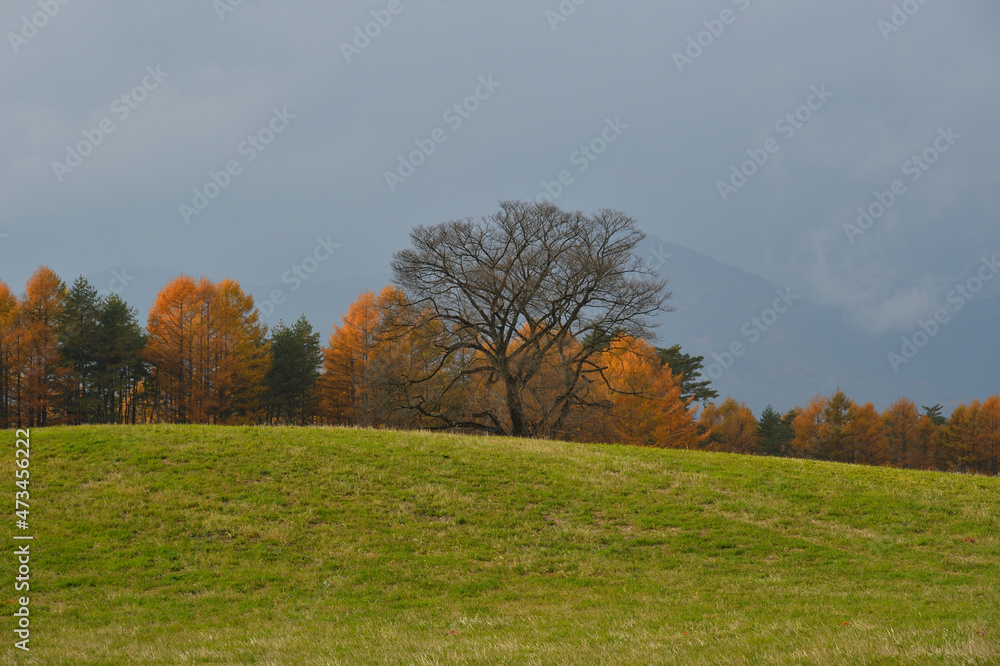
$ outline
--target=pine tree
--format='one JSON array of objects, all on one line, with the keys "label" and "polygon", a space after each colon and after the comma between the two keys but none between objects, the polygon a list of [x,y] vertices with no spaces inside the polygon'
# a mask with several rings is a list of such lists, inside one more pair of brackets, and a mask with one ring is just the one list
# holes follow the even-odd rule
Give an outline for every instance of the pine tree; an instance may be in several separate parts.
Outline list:
[{"label": "pine tree", "polygon": [[922,406],[925,415],[932,421],[935,426],[941,426],[945,424],[947,420],[942,414],[943,406],[940,404],[936,404],[930,407],[926,406]]},{"label": "pine tree", "polygon": [[99,400],[93,389],[92,376],[97,366],[97,356],[100,350],[97,344],[101,303],[97,291],[82,275],[74,283],[67,294],[59,320],[58,345],[60,355],[67,372],[62,389],[62,408],[68,421],[73,424],[90,423],[94,421],[99,410]]},{"label": "pine tree", "polygon": [[791,425],[791,419],[784,418],[769,404],[763,411],[758,422],[757,441],[756,452],[762,455],[784,457],[789,455],[791,442],[794,437],[794,430]]},{"label": "pine tree", "polygon": [[850,433],[851,417],[858,406],[839,388],[830,398],[824,416],[827,440],[824,449],[823,459],[844,462],[853,462],[855,457],[854,443]]},{"label": "pine tree", "polygon": [[269,420],[281,422],[305,424],[311,422],[316,412],[319,402],[316,388],[323,356],[318,333],[313,332],[312,325],[302,315],[290,328],[280,322],[272,333],[270,341],[270,366],[264,380],[267,391]]},{"label": "pine tree", "polygon": [[112,294],[101,302],[99,314],[99,324],[95,343],[96,351],[96,364],[92,376],[92,384],[99,405],[96,420],[102,423],[135,423],[139,415],[138,406],[140,385],[149,377],[149,368],[140,358],[146,344],[146,336],[137,320],[137,312],[126,304],[118,295]]},{"label": "pine tree", "polygon": [[708,379],[704,379],[702,375],[704,356],[692,356],[682,352],[680,345],[675,345],[669,348],[656,348],[657,355],[661,363],[670,367],[672,373],[681,378],[681,397],[689,401],[704,403],[718,398],[718,392],[710,387],[711,383]]}]

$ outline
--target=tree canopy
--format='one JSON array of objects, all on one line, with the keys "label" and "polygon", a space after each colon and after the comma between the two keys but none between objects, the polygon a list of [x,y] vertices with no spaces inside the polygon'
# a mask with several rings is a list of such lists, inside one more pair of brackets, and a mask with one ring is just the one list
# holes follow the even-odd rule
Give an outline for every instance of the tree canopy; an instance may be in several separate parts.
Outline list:
[{"label": "tree canopy", "polygon": [[[586,375],[600,371],[594,360],[601,350],[592,345],[581,345],[578,341],[614,330],[635,338],[650,337],[656,315],[668,310],[666,284],[638,258],[634,250],[644,237],[635,220],[620,212],[605,209],[594,215],[564,211],[549,203],[503,202],[499,211],[478,221],[470,219],[416,227],[411,234],[412,248],[396,253],[392,264],[394,279],[421,316],[442,323],[441,334],[435,343],[440,351],[440,363],[432,372],[445,368],[454,357],[472,352],[460,375],[465,378],[479,375],[503,388],[502,409],[487,408],[466,424],[486,431],[524,436],[542,435],[558,431],[578,398],[578,391]],[[525,403],[525,390],[551,359],[558,357],[563,383],[530,416]],[[452,419],[441,411],[437,415],[445,424]]]}]

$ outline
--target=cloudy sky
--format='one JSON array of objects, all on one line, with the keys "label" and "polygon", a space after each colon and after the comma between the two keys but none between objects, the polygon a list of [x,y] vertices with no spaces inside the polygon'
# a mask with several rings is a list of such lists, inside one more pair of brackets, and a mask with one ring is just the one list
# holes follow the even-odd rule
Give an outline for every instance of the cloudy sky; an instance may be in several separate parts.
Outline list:
[{"label": "cloudy sky", "polygon": [[[183,0],[153,4],[106,0],[7,0],[0,9],[4,40],[0,48],[0,278],[19,289],[36,266],[47,263],[66,279],[126,264],[267,285],[314,253],[323,241],[341,246],[315,269],[320,280],[387,271],[391,253],[406,246],[411,226],[492,213],[500,200],[535,198],[548,191],[564,209],[624,209],[648,232],[840,307],[875,331],[912,325],[957,281],[973,275],[982,255],[1000,252],[1000,132],[996,126],[1000,101],[1000,5],[994,0],[842,0],[823,4],[774,0],[653,1],[559,0],[384,0],[332,3],[315,0]],[[875,214],[859,226],[859,207]]]}]

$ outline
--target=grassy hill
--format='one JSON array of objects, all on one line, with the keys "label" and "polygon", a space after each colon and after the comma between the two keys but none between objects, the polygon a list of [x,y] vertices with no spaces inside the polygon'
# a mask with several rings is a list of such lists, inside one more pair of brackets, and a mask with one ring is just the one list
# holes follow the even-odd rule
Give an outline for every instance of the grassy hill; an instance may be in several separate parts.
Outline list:
[{"label": "grassy hill", "polygon": [[[28,657],[13,649],[15,557],[1,558],[3,663],[74,664],[175,663],[307,664],[578,663],[1000,663],[1000,480],[798,461],[534,441],[356,430],[189,427],[87,428],[32,430],[32,650]],[[14,432],[6,432],[0,482],[14,504]],[[14,533],[12,507],[5,541]]]}]

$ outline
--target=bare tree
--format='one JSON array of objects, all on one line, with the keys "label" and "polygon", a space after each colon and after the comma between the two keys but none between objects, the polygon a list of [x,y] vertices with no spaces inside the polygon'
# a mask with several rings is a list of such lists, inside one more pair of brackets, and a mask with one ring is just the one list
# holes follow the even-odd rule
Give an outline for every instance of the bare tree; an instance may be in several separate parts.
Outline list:
[{"label": "bare tree", "polygon": [[[600,346],[586,342],[603,339],[611,332],[649,338],[656,314],[668,311],[666,285],[634,253],[643,236],[633,219],[620,212],[606,209],[591,217],[580,212],[565,212],[554,205],[504,201],[498,212],[477,222],[470,219],[414,228],[411,234],[413,247],[394,254],[393,277],[417,311],[438,322],[443,333],[436,338],[438,363],[423,377],[410,379],[415,384],[429,381],[439,368],[454,368],[456,358],[462,359],[462,370],[448,385],[460,386],[476,374],[489,385],[499,385],[502,408],[486,404],[480,411],[456,420],[455,414],[433,409],[418,400],[410,406],[447,427],[460,427],[518,436],[548,436],[556,433],[579,398],[588,373],[600,371],[593,363]],[[553,357],[559,360],[559,384],[542,405],[526,411],[525,390],[547,363],[550,376]]]}]

